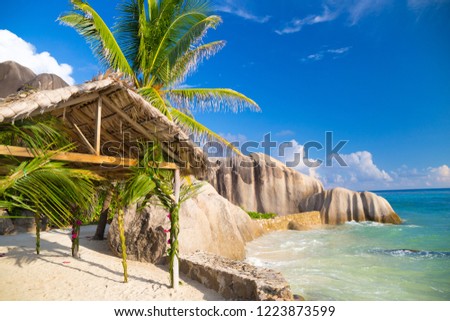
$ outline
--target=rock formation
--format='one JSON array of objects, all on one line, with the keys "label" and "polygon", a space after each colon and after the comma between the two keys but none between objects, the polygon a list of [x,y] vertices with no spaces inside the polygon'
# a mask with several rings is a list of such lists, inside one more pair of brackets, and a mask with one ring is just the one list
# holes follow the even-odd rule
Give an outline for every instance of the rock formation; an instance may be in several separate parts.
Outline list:
[{"label": "rock formation", "polygon": [[[234,205],[218,194],[210,184],[205,183],[197,195],[182,204],[180,212],[180,253],[184,255],[190,254],[198,250],[215,254],[232,259],[243,259],[245,255],[245,244],[262,234],[262,229],[257,222],[252,221],[248,215],[240,208]],[[127,252],[130,259],[153,262],[157,262],[166,251],[166,236],[162,230],[170,228],[167,213],[162,207],[152,205],[137,213],[135,208],[129,209],[125,216],[125,226],[127,242]],[[120,243],[116,218],[111,224],[108,234],[108,240],[111,248],[116,255],[120,255]]]},{"label": "rock formation", "polygon": [[271,212],[281,215],[287,215],[300,212],[320,211],[322,222],[326,224],[340,224],[351,220],[360,221],[373,221],[387,223],[400,223],[401,221],[388,202],[383,198],[369,192],[359,193],[340,188],[324,191],[323,186],[318,180],[302,174],[263,154],[253,154],[248,157],[238,156],[233,158],[217,159],[213,162],[212,170],[208,178],[210,183],[216,188],[219,193],[233,203],[242,207],[247,210],[265,213]]},{"label": "rock formation", "polygon": [[370,192],[355,192],[342,188],[337,188],[330,190],[321,192],[313,195],[303,200],[300,204],[301,211],[320,211],[323,224],[340,224],[349,221],[373,221],[383,223],[401,224],[401,220],[390,205],[385,199]]},{"label": "rock formation", "polygon": [[275,217],[276,218],[270,219],[263,219],[257,221],[260,225],[265,233],[270,233],[275,231],[296,230],[309,230],[309,229],[322,227],[322,223],[321,216],[320,212],[316,211],[312,212],[306,212]]},{"label": "rock formation", "polygon": [[312,195],[323,191],[323,185],[316,179],[300,173],[294,169],[287,167],[280,162],[263,154],[252,154],[248,157],[242,156],[237,156],[233,158],[219,159],[214,160],[211,172],[208,178],[209,181],[223,197],[248,211],[256,211],[264,213],[272,212],[281,215],[291,214],[299,212],[299,205],[300,201]]},{"label": "rock formation", "polygon": [[58,76],[54,74],[42,73],[35,77],[31,80],[23,84],[19,89],[20,90],[34,89],[35,90],[50,90],[57,89],[69,86],[63,79]]},{"label": "rock formation", "polygon": [[8,61],[0,63],[0,99],[16,92],[27,82],[31,81],[31,80],[37,76],[30,69],[23,66],[15,62],[11,61]]},{"label": "rock formation", "polygon": [[15,228],[13,223],[11,219],[6,217],[8,216],[8,213],[4,210],[0,209],[0,235],[5,235],[10,234],[13,232]]},{"label": "rock formation", "polygon": [[245,262],[235,261],[218,256],[200,252],[197,252],[189,256],[181,257],[180,262],[180,271],[189,277],[216,291],[226,299],[231,300],[274,301],[291,301],[293,296],[289,285],[281,273],[268,269],[255,267]]},{"label": "rock formation", "polygon": [[3,98],[22,90],[46,90],[62,88],[69,85],[65,81],[58,76],[53,74],[47,74],[45,73],[37,75],[31,70],[13,61],[7,61],[0,63],[0,98]]}]

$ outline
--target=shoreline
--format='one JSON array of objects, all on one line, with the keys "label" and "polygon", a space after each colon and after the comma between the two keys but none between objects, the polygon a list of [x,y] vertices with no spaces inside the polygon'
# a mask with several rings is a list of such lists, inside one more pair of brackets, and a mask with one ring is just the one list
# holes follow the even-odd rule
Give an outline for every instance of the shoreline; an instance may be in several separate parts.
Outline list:
[{"label": "shoreline", "polygon": [[182,284],[177,291],[169,288],[169,275],[167,267],[128,260],[129,278],[128,284],[123,283],[121,259],[112,255],[106,241],[93,241],[89,239],[94,234],[96,225],[82,226],[80,241],[80,260],[72,258],[71,251],[70,230],[53,230],[41,233],[41,255],[35,255],[35,233],[18,233],[14,235],[0,236],[0,252],[5,254],[0,260],[0,301],[44,301],[48,300],[77,301],[93,300],[98,301],[202,301],[216,301],[225,300],[219,294],[197,282],[181,275]]}]

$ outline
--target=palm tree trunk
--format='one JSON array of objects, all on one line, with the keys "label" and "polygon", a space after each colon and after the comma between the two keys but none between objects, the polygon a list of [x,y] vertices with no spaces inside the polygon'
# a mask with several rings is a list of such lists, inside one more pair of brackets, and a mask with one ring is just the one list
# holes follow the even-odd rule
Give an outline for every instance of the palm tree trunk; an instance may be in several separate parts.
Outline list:
[{"label": "palm tree trunk", "polygon": [[180,206],[179,202],[180,194],[181,183],[180,178],[180,173],[178,169],[174,172],[174,201],[171,213],[171,228],[170,239],[171,243],[170,258],[170,263],[169,267],[171,279],[171,287],[177,290],[179,283],[179,257],[178,259],[179,243],[178,239],[179,231],[179,214]]},{"label": "palm tree trunk", "polygon": [[74,224],[73,222],[72,235],[72,257],[75,258],[79,259],[80,258],[79,251],[79,245],[80,229],[81,221],[77,220],[75,220]]},{"label": "palm tree trunk", "polygon": [[177,203],[171,213],[171,226],[170,239],[170,243],[171,249],[170,247],[169,264],[169,269],[171,280],[171,287],[175,289],[178,288],[179,278],[179,274],[178,270],[179,266],[178,262],[179,240],[178,242],[179,226],[179,208]]},{"label": "palm tree trunk", "polygon": [[95,234],[92,239],[95,240],[104,240],[104,236],[108,218],[110,204],[112,199],[113,194],[113,190],[111,189],[109,190],[108,190],[107,194],[104,200],[101,213]]},{"label": "palm tree trunk", "polygon": [[36,254],[39,255],[40,253],[40,227],[41,229],[40,222],[40,215],[37,213],[35,213],[35,217],[36,233]]},{"label": "palm tree trunk", "polygon": [[119,234],[121,242],[122,258],[123,271],[124,279],[124,283],[128,283],[127,263],[126,242],[124,228],[124,210],[123,208],[119,208],[118,215],[118,222]]}]

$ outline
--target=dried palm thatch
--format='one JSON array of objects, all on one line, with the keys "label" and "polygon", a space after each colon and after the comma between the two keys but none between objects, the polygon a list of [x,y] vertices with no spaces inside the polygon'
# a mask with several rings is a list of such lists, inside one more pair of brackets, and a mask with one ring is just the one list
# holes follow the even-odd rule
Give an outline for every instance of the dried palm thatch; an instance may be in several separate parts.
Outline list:
[{"label": "dried palm thatch", "polygon": [[205,176],[207,160],[203,153],[176,124],[170,121],[158,110],[120,80],[109,78],[75,86],[71,86],[53,90],[24,93],[0,101],[0,122],[12,122],[26,118],[48,113],[63,120],[68,128],[73,140],[77,144],[76,153],[100,155],[121,158],[137,158],[140,150],[136,147],[139,142],[151,142],[158,141],[169,159],[176,164],[187,174],[192,174],[198,177]]}]

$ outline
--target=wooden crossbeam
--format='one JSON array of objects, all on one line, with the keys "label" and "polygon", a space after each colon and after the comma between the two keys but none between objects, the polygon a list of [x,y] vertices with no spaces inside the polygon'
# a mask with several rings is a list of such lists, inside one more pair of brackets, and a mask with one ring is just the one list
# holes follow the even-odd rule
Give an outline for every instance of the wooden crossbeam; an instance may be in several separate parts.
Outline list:
[{"label": "wooden crossbeam", "polygon": [[75,129],[79,136],[82,140],[85,145],[90,151],[92,154],[96,154],[96,152],[93,146],[91,145],[89,141],[85,136],[79,127],[74,123],[72,123],[72,125]]},{"label": "wooden crossbeam", "polygon": [[[73,163],[84,163],[113,166],[122,167],[136,166],[139,162],[135,159],[126,158],[107,156],[86,154],[67,152],[63,153],[58,153],[53,155],[50,159],[59,161],[63,161]],[[18,157],[34,158],[35,156],[32,152],[32,150],[27,148],[14,146],[0,145],[0,155],[6,155]],[[153,164],[153,167],[163,169],[174,170],[179,169],[175,163],[169,163],[163,162],[161,163]]]}]

